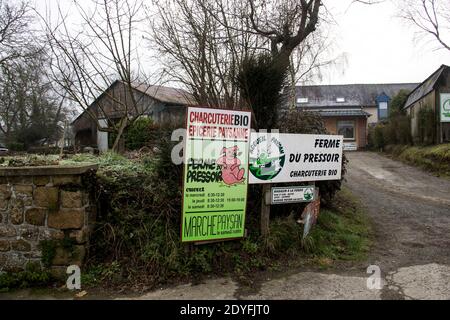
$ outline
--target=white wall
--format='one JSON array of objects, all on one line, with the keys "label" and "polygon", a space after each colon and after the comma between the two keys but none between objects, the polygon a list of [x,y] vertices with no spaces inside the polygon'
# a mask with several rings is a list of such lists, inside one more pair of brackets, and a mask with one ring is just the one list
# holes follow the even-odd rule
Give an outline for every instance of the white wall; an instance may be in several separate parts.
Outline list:
[{"label": "white wall", "polygon": [[[98,148],[100,152],[104,152],[108,151],[108,132],[104,132],[97,130],[97,142]],[[99,123],[102,128],[106,128],[108,126],[107,124],[107,120],[105,119],[99,119]]]}]

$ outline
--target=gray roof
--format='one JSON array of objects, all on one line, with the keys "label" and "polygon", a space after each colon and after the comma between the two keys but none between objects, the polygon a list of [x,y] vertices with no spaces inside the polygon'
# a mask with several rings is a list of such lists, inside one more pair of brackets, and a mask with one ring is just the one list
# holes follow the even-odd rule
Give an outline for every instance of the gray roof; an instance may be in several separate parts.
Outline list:
[{"label": "gray roof", "polygon": [[[137,84],[132,86],[134,89],[143,93],[159,101],[173,105],[179,105],[183,106],[194,105],[196,104],[193,96],[185,90],[171,87],[141,84]],[[124,83],[120,80],[116,80],[111,86],[99,95],[96,99],[89,107],[90,109],[94,104],[94,103],[103,97],[109,89],[119,83]],[[84,115],[87,111],[85,110],[75,118],[71,123],[72,125]]]},{"label": "gray roof", "polygon": [[319,112],[322,117],[369,117],[372,115],[360,109],[329,109],[327,110],[320,110]]},{"label": "gray roof", "polygon": [[[335,85],[296,86],[296,92],[297,98],[308,98],[308,103],[297,103],[299,107],[311,108],[336,107],[369,107],[377,105],[376,100],[377,97],[384,93],[391,98],[397,94],[402,89],[410,91],[417,87],[418,83],[404,83],[402,84],[359,84]],[[345,98],[345,102],[337,102],[336,98]]]},{"label": "gray roof", "polygon": [[444,71],[449,69],[449,67],[445,65],[443,65],[438,69],[430,76],[423,82],[417,87],[413,90],[409,96],[404,108],[407,108],[419,100],[423,97],[427,95],[435,89],[435,86]]},{"label": "gray roof", "polygon": [[134,87],[136,90],[140,91],[149,96],[150,96],[159,101],[171,104],[186,105],[192,105],[196,104],[196,103],[192,95],[185,90],[176,88],[163,86],[141,84]]}]

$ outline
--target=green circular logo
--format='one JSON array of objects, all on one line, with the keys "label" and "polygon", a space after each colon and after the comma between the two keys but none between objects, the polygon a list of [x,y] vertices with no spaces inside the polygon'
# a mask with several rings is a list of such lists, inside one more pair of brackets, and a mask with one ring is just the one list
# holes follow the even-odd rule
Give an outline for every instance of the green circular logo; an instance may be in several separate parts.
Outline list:
[{"label": "green circular logo", "polygon": [[273,179],[280,173],[285,163],[286,156],[285,155],[284,148],[281,143],[277,138],[265,135],[260,137],[255,141],[254,141],[250,147],[250,171],[255,178],[266,181]]},{"label": "green circular logo", "polygon": [[446,100],[443,105],[444,112],[445,111],[450,111],[450,99],[448,100]]}]

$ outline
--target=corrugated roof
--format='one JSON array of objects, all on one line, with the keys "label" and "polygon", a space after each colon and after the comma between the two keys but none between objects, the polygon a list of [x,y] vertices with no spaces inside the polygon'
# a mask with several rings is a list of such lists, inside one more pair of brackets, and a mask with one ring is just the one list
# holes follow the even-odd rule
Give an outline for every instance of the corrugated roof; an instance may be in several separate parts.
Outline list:
[{"label": "corrugated roof", "polygon": [[449,68],[448,66],[444,65],[443,65],[438,69],[430,76],[423,82],[416,87],[410,94],[404,108],[407,108],[434,90],[436,84],[442,74],[445,70]]},{"label": "corrugated roof", "polygon": [[140,91],[162,102],[173,104],[186,105],[192,105],[196,104],[194,99],[192,95],[186,91],[181,89],[171,87],[141,84],[136,86],[135,85],[135,89]]},{"label": "corrugated roof", "polygon": [[[334,85],[297,86],[296,91],[297,98],[308,98],[308,103],[298,103],[298,107],[314,108],[319,107],[346,107],[357,106],[368,107],[377,105],[376,98],[384,93],[392,98],[394,96],[402,89],[410,91],[417,87],[418,83],[399,83],[395,84],[358,84]],[[345,98],[345,102],[337,102],[336,98]]]},{"label": "corrugated roof", "polygon": [[[159,101],[170,104],[181,105],[185,106],[190,105],[196,105],[195,101],[192,95],[185,90],[171,87],[151,85],[139,84],[141,85],[134,85],[134,89],[135,89]],[[100,99],[105,95],[108,90],[109,90],[118,83],[123,82],[117,79],[111,86],[99,95],[96,99],[89,107],[90,108]],[[71,123],[72,125],[81,118],[87,111],[85,110],[75,118]]]},{"label": "corrugated roof", "polygon": [[329,109],[327,110],[322,110],[318,111],[321,116],[324,117],[369,117],[372,115],[360,109]]}]

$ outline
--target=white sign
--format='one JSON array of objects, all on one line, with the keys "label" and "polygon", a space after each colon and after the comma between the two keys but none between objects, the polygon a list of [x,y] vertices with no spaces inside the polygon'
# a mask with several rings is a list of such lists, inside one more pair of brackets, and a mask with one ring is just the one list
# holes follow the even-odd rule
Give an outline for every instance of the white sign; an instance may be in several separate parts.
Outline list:
[{"label": "white sign", "polygon": [[440,93],[441,116],[440,115],[441,122],[450,122],[450,93],[442,93],[441,95]]},{"label": "white sign", "polygon": [[305,202],[309,202],[314,200],[315,186],[305,186],[303,187],[276,187],[272,188],[272,205],[278,204],[295,203]]},{"label": "white sign", "polygon": [[346,142],[345,141],[343,150],[346,151],[355,151],[359,148],[357,148],[357,144],[354,142]]},{"label": "white sign", "polygon": [[336,180],[341,180],[343,145],[343,136],[329,135],[278,134],[262,133],[252,133],[250,147],[249,151],[250,155],[250,184],[279,183]]}]

